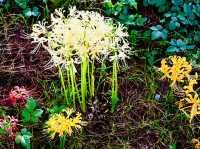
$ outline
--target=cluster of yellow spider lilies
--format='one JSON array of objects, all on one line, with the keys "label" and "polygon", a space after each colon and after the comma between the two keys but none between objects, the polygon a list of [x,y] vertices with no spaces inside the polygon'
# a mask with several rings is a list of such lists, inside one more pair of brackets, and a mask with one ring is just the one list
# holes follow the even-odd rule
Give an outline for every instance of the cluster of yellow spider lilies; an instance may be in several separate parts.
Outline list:
[{"label": "cluster of yellow spider lilies", "polygon": [[194,89],[194,85],[198,84],[197,83],[197,77],[193,77],[189,74],[192,70],[192,65],[188,62],[187,62],[185,57],[176,56],[175,54],[175,56],[171,56],[162,60],[161,63],[160,71],[164,73],[163,79],[164,78],[168,78],[172,80],[172,85],[171,83],[172,88],[177,88],[178,84],[180,87],[180,84],[178,83],[182,82],[183,86],[183,91],[185,95],[185,97],[183,98],[178,102],[179,108],[182,111],[188,116],[190,117],[190,122],[192,121],[195,116],[200,114],[200,100],[198,94]]}]

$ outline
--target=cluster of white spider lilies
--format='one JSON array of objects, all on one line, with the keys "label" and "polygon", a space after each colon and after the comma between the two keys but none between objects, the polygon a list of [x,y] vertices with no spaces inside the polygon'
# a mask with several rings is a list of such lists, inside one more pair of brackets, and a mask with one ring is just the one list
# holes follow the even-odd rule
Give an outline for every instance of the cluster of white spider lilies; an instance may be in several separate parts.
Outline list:
[{"label": "cluster of white spider lilies", "polygon": [[[38,43],[38,46],[43,46],[49,53],[51,55],[53,64],[59,68],[62,86],[64,92],[66,96],[66,101],[69,105],[71,101],[75,106],[75,98],[79,99],[82,111],[86,111],[86,99],[89,95],[94,97],[94,88],[95,78],[94,74],[95,70],[95,63],[102,63],[105,61],[111,61],[113,64],[112,87],[112,111],[114,110],[117,98],[117,87],[118,89],[117,76],[118,62],[121,61],[125,62],[125,60],[130,53],[130,49],[129,44],[127,40],[128,34],[125,29],[120,23],[114,24],[112,20],[104,17],[97,12],[83,11],[79,11],[75,8],[71,8],[68,17],[63,16],[64,11],[61,9],[55,11],[55,13],[51,14],[51,24],[47,26],[45,22],[40,22],[33,25],[31,36],[34,43]],[[81,98],[79,92],[79,87],[77,84],[76,74],[77,70],[75,69],[80,65],[81,71]],[[67,88],[71,89],[70,91],[72,95],[72,101],[67,100]],[[65,81],[64,73],[66,70],[66,75],[67,81]]]}]

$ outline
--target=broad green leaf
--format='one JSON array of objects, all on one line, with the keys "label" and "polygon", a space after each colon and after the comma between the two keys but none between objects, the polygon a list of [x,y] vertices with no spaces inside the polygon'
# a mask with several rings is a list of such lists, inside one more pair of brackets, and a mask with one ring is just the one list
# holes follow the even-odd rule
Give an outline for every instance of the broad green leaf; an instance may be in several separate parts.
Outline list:
[{"label": "broad green leaf", "polygon": [[22,137],[20,133],[17,133],[15,140],[16,144],[17,144],[21,143]]},{"label": "broad green leaf", "polygon": [[172,3],[177,6],[182,5],[183,5],[183,0],[172,0]]},{"label": "broad green leaf", "polygon": [[15,0],[17,6],[18,6],[23,9],[27,8],[27,3],[28,5],[29,0]]},{"label": "broad green leaf", "polygon": [[38,7],[33,7],[32,10],[32,16],[39,16],[40,14]]},{"label": "broad green leaf", "polygon": [[35,16],[39,16],[40,14],[39,9],[37,7],[33,7],[31,11],[31,8],[26,8],[23,12],[23,14],[27,17]]},{"label": "broad green leaf", "polygon": [[31,122],[35,122],[34,123],[38,121],[38,120],[41,116],[43,112],[43,110],[41,109],[36,109],[32,114],[31,120],[33,121]]},{"label": "broad green leaf", "polygon": [[27,110],[31,112],[32,111],[36,108],[37,104],[37,103],[33,98],[29,98],[27,101],[27,102],[26,106]]},{"label": "broad green leaf", "polygon": [[195,31],[194,39],[196,42],[200,42],[200,31],[196,32]]},{"label": "broad green leaf", "polygon": [[177,17],[178,19],[182,21],[186,21],[186,19],[184,15],[185,14],[179,14]]},{"label": "broad green leaf", "polygon": [[180,39],[179,38],[176,42],[176,45],[179,47],[185,46],[187,44],[184,42]]},{"label": "broad green leaf", "polygon": [[174,46],[171,46],[167,48],[167,52],[173,53],[178,52],[181,50],[179,49],[178,48]]},{"label": "broad green leaf", "polygon": [[189,17],[194,17],[194,15],[192,11],[191,5],[184,3],[184,6],[183,6],[185,14]]},{"label": "broad green leaf", "polygon": [[192,10],[194,14],[196,14],[199,18],[200,16],[200,4],[195,4],[197,5],[194,5]]},{"label": "broad green leaf", "polygon": [[27,9],[23,10],[23,14],[27,17],[31,17],[32,15],[32,13],[31,8],[25,8]]},{"label": "broad green leaf", "polygon": [[49,109],[49,112],[52,114],[61,112],[62,110],[66,108],[66,106],[65,105],[61,105],[61,106],[56,105],[54,106],[52,107],[54,108]]},{"label": "broad green leaf", "polygon": [[25,135],[32,136],[31,132],[30,132],[25,128],[21,129],[22,136],[23,135]]},{"label": "broad green leaf", "polygon": [[170,144],[168,149],[176,149],[176,144]]},{"label": "broad green leaf", "polygon": [[160,31],[153,31],[151,35],[151,39],[153,40],[160,39],[162,36],[162,32]]},{"label": "broad green leaf", "polygon": [[29,111],[26,109],[25,108],[22,112],[22,115],[23,119],[21,119],[25,122],[29,122],[31,118],[30,111]]},{"label": "broad green leaf", "polygon": [[158,31],[164,28],[160,25],[157,25],[155,26],[150,27],[151,30]]},{"label": "broad green leaf", "polygon": [[169,25],[169,29],[172,31],[180,27],[180,23],[178,22],[170,21]]},{"label": "broad green leaf", "polygon": [[147,18],[140,17],[136,19],[136,25],[141,26],[143,26],[145,23],[147,19]]},{"label": "broad green leaf", "polygon": [[167,30],[163,29],[164,30],[158,31],[154,30],[151,34],[151,38],[152,40],[161,39],[167,39],[167,34],[168,34]]},{"label": "broad green leaf", "polygon": [[133,8],[137,9],[137,4],[136,0],[121,0],[132,7],[135,7]]},{"label": "broad green leaf", "polygon": [[114,112],[116,108],[117,104],[119,100],[120,99],[116,96],[115,95],[112,99],[112,107],[111,111]]},{"label": "broad green leaf", "polygon": [[111,1],[107,1],[103,3],[103,7],[106,9],[112,9],[114,6]]},{"label": "broad green leaf", "polygon": [[43,2],[43,3],[47,4],[48,0],[42,0]]},{"label": "broad green leaf", "polygon": [[22,146],[27,147],[25,148],[30,149],[30,140],[31,136],[27,135],[23,135],[23,139]]},{"label": "broad green leaf", "polygon": [[28,132],[26,128],[25,128],[21,129],[22,130],[18,133],[17,134],[17,135],[15,139],[16,144],[22,143],[20,144],[27,149],[30,149],[30,139],[32,136],[32,135],[29,131]]}]

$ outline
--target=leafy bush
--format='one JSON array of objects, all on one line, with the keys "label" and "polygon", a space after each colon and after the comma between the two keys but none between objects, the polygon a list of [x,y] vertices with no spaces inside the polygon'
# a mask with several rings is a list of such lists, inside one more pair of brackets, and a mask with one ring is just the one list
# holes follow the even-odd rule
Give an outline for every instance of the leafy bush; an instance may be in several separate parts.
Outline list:
[{"label": "leafy bush", "polygon": [[34,99],[30,98],[27,100],[27,102],[25,107],[22,111],[22,121],[26,123],[34,123],[38,122],[38,121],[41,116],[43,112],[43,110],[41,109],[36,109],[37,105],[37,103]]}]

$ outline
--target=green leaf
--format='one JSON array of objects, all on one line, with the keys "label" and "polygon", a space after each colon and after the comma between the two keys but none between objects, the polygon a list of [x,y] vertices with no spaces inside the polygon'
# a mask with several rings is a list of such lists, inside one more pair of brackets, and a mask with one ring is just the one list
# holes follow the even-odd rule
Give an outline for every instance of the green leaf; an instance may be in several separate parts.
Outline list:
[{"label": "green leaf", "polygon": [[154,31],[158,31],[164,28],[160,25],[155,25],[157,26],[153,26],[149,28]]},{"label": "green leaf", "polygon": [[31,8],[25,8],[27,9],[23,10],[23,14],[27,17],[33,16],[32,15],[32,13]]},{"label": "green leaf", "polygon": [[22,136],[23,135],[25,135],[32,136],[31,132],[30,132],[25,128],[21,129]]},{"label": "green leaf", "polygon": [[171,46],[167,48],[167,52],[172,53],[179,52],[180,51],[177,47],[173,46]]},{"label": "green leaf", "polygon": [[32,111],[36,108],[37,104],[37,103],[33,98],[29,98],[27,101],[27,102],[26,106],[27,110],[31,112]]},{"label": "green leaf", "polygon": [[125,4],[129,4],[130,6],[135,8],[136,10],[137,8],[137,2],[134,0],[121,0],[127,3]]},{"label": "green leaf", "polygon": [[23,12],[23,14],[27,17],[35,16],[39,16],[40,14],[39,9],[37,7],[33,7],[31,11],[31,8],[26,8]]},{"label": "green leaf", "polygon": [[40,14],[38,7],[33,7],[32,10],[32,16],[39,16]]},{"label": "green leaf", "polygon": [[185,46],[187,44],[184,42],[180,39],[179,38],[176,42],[177,46],[180,47]]},{"label": "green leaf", "polygon": [[29,0],[15,0],[16,5],[23,9],[27,8],[27,3],[28,5]]},{"label": "green leaf", "polygon": [[189,17],[194,17],[194,15],[192,11],[191,5],[184,3],[184,6],[183,6],[185,14]]},{"label": "green leaf", "polygon": [[176,149],[176,144],[170,144],[168,149]]},{"label": "green leaf", "polygon": [[112,107],[111,111],[114,112],[116,108],[117,104],[119,101],[119,100],[118,96],[113,96],[112,99]]},{"label": "green leaf", "polygon": [[183,5],[183,0],[172,0],[172,3],[177,6],[182,5]]},{"label": "green leaf", "polygon": [[47,4],[48,0],[42,0],[43,2],[43,3]]},{"label": "green leaf", "polygon": [[151,38],[152,40],[161,39],[159,38],[163,39],[167,39],[167,33],[168,35],[167,29],[166,31],[165,29],[160,31],[156,30],[158,31],[154,30],[151,34]]},{"label": "green leaf", "polygon": [[61,105],[61,106],[56,105],[54,106],[50,109],[49,110],[50,113],[52,114],[56,113],[60,113],[63,109],[66,109],[66,106],[65,105]]},{"label": "green leaf", "polygon": [[136,19],[136,25],[141,26],[143,26],[145,23],[147,19],[147,18],[140,17]]},{"label": "green leaf", "polygon": [[31,116],[29,110],[28,109],[24,109],[22,112],[23,122],[29,122],[31,120]]},{"label": "green leaf", "polygon": [[32,114],[31,120],[33,121],[31,122],[35,122],[33,123],[38,122],[38,120],[41,116],[43,112],[43,110],[41,109],[36,109]]},{"label": "green leaf", "polygon": [[194,39],[196,42],[200,42],[200,31],[196,32],[195,31]]},{"label": "green leaf", "polygon": [[194,5],[192,10],[194,14],[196,14],[199,18],[200,16],[200,4],[195,4],[197,5]]},{"label": "green leaf", "polygon": [[112,9],[114,6],[111,1],[106,1],[103,3],[103,7],[106,9]]},{"label": "green leaf", "polygon": [[162,32],[160,31],[153,31],[151,35],[151,39],[154,40],[161,38],[162,34]]},{"label": "green leaf", "polygon": [[28,132],[26,128],[22,128],[24,129],[21,129],[20,133],[17,133],[17,135],[15,139],[16,144],[17,144],[21,143],[23,147],[27,148],[25,149],[30,149],[30,140],[32,136],[32,135],[29,131]]},{"label": "green leaf", "polygon": [[175,30],[175,29],[180,27],[180,23],[178,22],[172,21],[171,20],[169,24],[169,28],[171,31]]},{"label": "green leaf", "polygon": [[16,144],[17,144],[21,143],[22,137],[19,132],[16,136],[15,140]]}]

